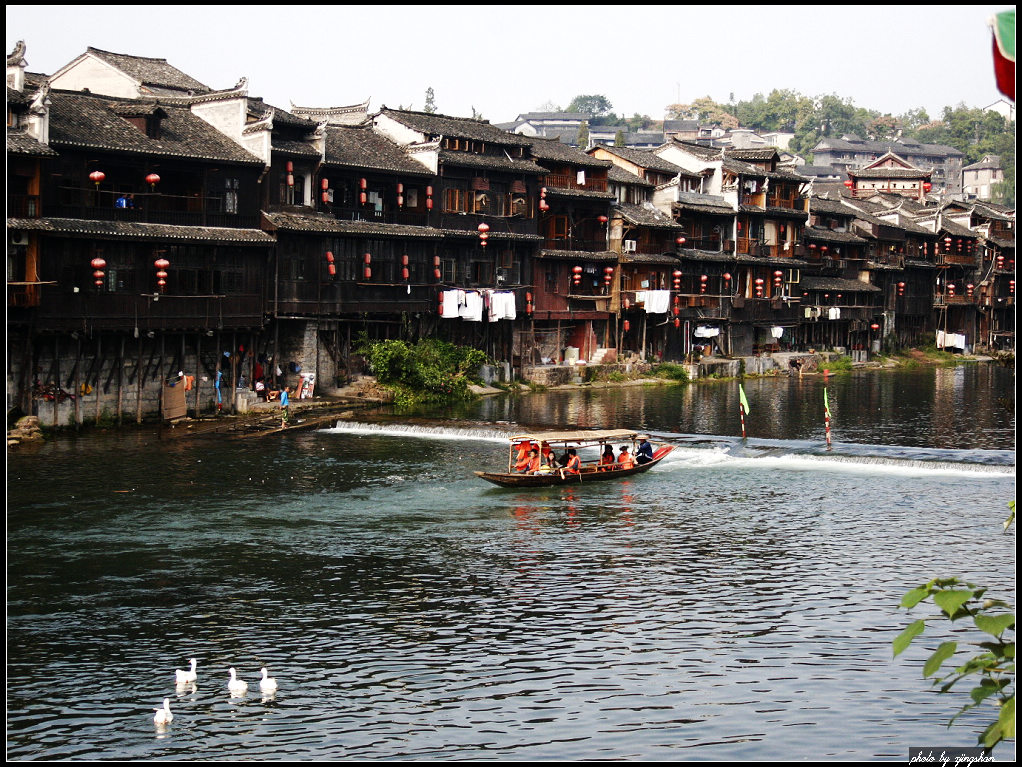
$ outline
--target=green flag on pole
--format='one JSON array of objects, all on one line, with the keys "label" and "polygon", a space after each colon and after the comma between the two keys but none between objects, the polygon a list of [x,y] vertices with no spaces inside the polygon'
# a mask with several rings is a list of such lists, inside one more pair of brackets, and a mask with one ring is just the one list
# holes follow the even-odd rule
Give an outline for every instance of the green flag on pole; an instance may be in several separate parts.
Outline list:
[{"label": "green flag on pole", "polygon": [[740,402],[744,412],[748,414],[750,411],[748,402],[745,394],[744,389],[740,383],[739,391],[740,389]]},{"label": "green flag on pole", "polygon": [[824,394],[824,399],[825,415],[828,419],[831,415],[829,407],[828,396],[826,387],[825,386],[823,396]]}]

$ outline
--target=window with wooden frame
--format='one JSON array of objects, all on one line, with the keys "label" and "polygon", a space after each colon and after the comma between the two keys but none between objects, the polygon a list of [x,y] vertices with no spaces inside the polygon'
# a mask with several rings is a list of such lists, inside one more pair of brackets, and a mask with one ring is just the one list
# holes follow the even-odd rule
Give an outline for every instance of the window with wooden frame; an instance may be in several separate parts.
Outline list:
[{"label": "window with wooden frame", "polygon": [[441,271],[441,278],[444,283],[453,284],[456,280],[456,259],[450,258],[441,259],[440,265]]},{"label": "window with wooden frame", "polygon": [[546,293],[553,294],[557,292],[557,287],[559,271],[557,264],[547,264],[544,271],[544,289]]},{"label": "window with wooden frame", "polygon": [[468,197],[468,190],[457,187],[449,187],[444,190],[444,212],[469,212]]}]

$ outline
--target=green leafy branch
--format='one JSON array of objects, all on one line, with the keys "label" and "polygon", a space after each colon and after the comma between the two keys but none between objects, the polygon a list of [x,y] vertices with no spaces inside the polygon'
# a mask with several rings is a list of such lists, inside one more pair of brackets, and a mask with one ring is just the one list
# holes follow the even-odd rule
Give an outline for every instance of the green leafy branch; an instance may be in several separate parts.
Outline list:
[{"label": "green leafy branch", "polygon": [[943,693],[949,692],[957,683],[969,677],[980,677],[969,693],[971,699],[948,723],[949,727],[962,714],[987,702],[999,707],[998,717],[978,736],[978,743],[989,751],[998,743],[1015,735],[1015,692],[1013,687],[1015,666],[1014,615],[1011,606],[1000,600],[984,598],[985,588],[953,578],[932,580],[905,593],[900,606],[911,609],[929,598],[940,610],[941,614],[914,621],[905,628],[893,642],[893,653],[895,658],[908,647],[913,639],[924,632],[927,620],[948,620],[952,622],[970,618],[973,626],[986,636],[985,641],[962,643],[982,649],[949,672],[943,671],[944,665],[959,651],[959,641],[943,642],[923,664],[923,678],[935,677],[933,683]]}]

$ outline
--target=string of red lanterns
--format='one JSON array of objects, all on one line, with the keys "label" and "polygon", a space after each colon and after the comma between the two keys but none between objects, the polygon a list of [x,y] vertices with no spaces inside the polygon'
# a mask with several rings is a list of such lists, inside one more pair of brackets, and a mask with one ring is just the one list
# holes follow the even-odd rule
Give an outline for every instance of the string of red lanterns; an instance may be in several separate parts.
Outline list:
[{"label": "string of red lanterns", "polygon": [[484,248],[486,247],[490,229],[489,225],[484,222],[479,224],[477,228],[479,233],[480,246]]},{"label": "string of red lanterns", "polygon": [[106,268],[107,263],[102,257],[96,257],[89,263],[94,270],[93,275],[95,282],[97,288],[102,287],[105,274],[102,270]]},{"label": "string of red lanterns", "polygon": [[167,270],[171,263],[166,259],[162,257],[154,261],[154,265],[157,270],[156,274],[157,280],[157,284],[161,293],[165,291],[166,284],[167,284],[166,280],[168,276]]},{"label": "string of red lanterns", "polygon": [[332,277],[336,275],[336,267],[334,262],[335,260],[333,253],[331,251],[327,251],[325,255],[329,275]]}]

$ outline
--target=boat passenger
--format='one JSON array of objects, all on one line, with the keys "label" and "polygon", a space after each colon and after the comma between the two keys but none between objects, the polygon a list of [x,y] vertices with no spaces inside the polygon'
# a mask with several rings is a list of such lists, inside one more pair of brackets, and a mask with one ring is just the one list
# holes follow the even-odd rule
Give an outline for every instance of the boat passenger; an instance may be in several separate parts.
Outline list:
[{"label": "boat passenger", "polygon": [[549,467],[553,468],[557,467],[557,459],[552,449],[546,442],[542,443],[541,454],[543,464]]},{"label": "boat passenger", "polygon": [[567,451],[567,461],[565,465],[565,471],[568,473],[576,474],[580,473],[581,461],[577,455],[577,451],[573,448],[569,448]]},{"label": "boat passenger", "polygon": [[607,445],[600,459],[600,467],[602,471],[613,466],[615,462],[615,458],[613,448],[611,445]]},{"label": "boat passenger", "polygon": [[635,462],[630,454],[627,446],[622,446],[620,449],[620,454],[618,458],[617,464],[619,468],[626,469],[634,468]]},{"label": "boat passenger", "polygon": [[538,450],[534,448],[530,450],[530,459],[526,471],[529,474],[537,474],[541,473],[545,470],[542,464],[541,458]]},{"label": "boat passenger", "polygon": [[652,446],[645,438],[641,437],[639,439],[639,445],[636,452],[636,462],[641,465],[651,462],[653,459],[653,451]]}]

